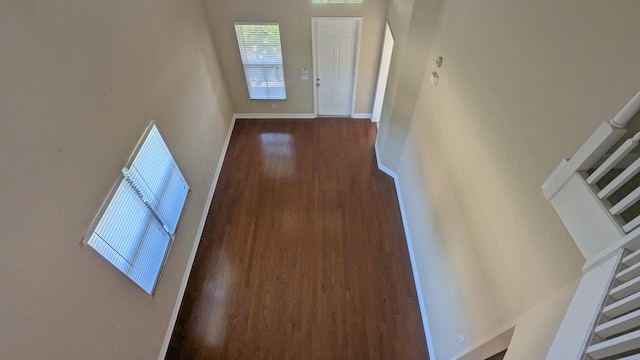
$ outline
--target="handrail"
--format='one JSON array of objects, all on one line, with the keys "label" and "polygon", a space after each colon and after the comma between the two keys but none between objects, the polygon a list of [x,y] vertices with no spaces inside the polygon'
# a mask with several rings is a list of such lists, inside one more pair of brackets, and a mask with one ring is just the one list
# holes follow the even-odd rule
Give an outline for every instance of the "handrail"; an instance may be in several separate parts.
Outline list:
[{"label": "handrail", "polygon": [[636,250],[640,249],[640,228],[636,228],[636,229],[630,232],[622,238],[612,243],[604,249],[594,256],[589,259],[587,259],[583,267],[583,273],[587,272],[597,265],[610,258],[617,250],[621,248],[625,248],[631,250]]},{"label": "handrail", "polygon": [[610,120],[610,124],[615,127],[622,128],[626,127],[627,124],[640,109],[640,92],[638,92],[623,108],[614,118]]}]

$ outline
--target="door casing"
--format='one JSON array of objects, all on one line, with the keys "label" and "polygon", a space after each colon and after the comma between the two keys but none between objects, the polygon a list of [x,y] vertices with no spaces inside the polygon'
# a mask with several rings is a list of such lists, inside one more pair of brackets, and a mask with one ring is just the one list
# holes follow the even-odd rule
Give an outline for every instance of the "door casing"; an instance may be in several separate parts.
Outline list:
[{"label": "door casing", "polygon": [[382,108],[388,79],[395,40],[389,22],[386,20],[385,30],[383,38],[383,42],[381,52],[381,56],[377,82],[374,97],[374,101],[371,120],[373,122],[378,122],[381,120]]},{"label": "door casing", "polygon": [[355,39],[355,57],[353,69],[352,83],[351,102],[350,115],[354,114],[355,107],[356,91],[359,66],[360,48],[362,32],[362,17],[311,17],[312,37],[312,49],[313,85],[314,109],[314,116],[319,116],[319,106],[318,102],[319,98],[318,86],[316,86],[316,80],[318,77],[317,59],[318,53],[317,47],[318,43],[317,38],[317,31],[316,31],[318,22],[324,20],[350,20],[355,22],[357,33]]}]

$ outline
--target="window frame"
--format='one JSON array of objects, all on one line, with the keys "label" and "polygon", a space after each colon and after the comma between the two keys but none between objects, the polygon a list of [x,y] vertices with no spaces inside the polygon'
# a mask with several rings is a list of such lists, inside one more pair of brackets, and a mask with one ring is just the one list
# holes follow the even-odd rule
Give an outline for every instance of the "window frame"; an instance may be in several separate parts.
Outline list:
[{"label": "window frame", "polygon": [[[87,246],[144,291],[153,296],[157,287],[173,245],[178,228],[191,194],[191,190],[164,139],[155,121],[151,121],[136,144],[125,165],[118,175],[109,192],[92,221],[80,244],[82,247]],[[154,129],[167,152],[171,161],[169,165],[174,167],[182,182],[186,191],[175,221],[175,225],[171,230],[161,221],[155,220],[154,216],[160,208],[160,204],[167,204],[159,199],[153,210],[147,209],[145,215],[147,219],[144,224],[144,230],[135,238],[140,242],[145,239],[144,235],[151,226],[155,226],[166,234],[168,238],[168,242],[161,259],[157,257],[156,259],[160,259],[158,269],[150,289],[146,288],[128,273],[102,253],[91,242],[94,234],[100,238],[100,234],[96,232],[102,221],[107,215],[112,203],[116,200],[119,190],[122,186],[134,188],[133,184],[127,184],[128,178],[123,172],[133,170],[135,162]],[[102,239],[103,242],[126,261],[128,260],[114,248],[108,240]],[[139,204],[144,207],[146,202],[138,196]],[[134,265],[138,262],[133,262],[131,270],[135,270]],[[138,252],[142,243],[138,243]],[[166,191],[166,184],[162,189]],[[138,227],[138,231],[143,229]]]},{"label": "window frame", "polygon": [[[286,81],[281,28],[279,22],[271,21],[255,21],[251,22],[241,21],[237,21],[233,23],[234,25],[234,30],[236,37],[236,42],[242,65],[245,77],[245,81],[250,101],[287,101],[287,81]],[[247,47],[245,43],[241,43],[241,37],[238,31],[238,26],[278,26],[278,37],[280,62],[251,62],[246,59],[244,49]],[[252,70],[260,70],[261,68],[266,75],[269,69],[278,69],[276,76],[280,75],[282,79],[282,86],[278,87],[274,86],[273,89],[281,89],[282,95],[281,97],[274,95],[269,96],[269,86],[264,87],[252,86],[251,78]],[[264,88],[264,97],[259,94],[260,88]],[[271,92],[280,92],[280,90],[275,90]],[[265,81],[264,83],[269,83]]]}]

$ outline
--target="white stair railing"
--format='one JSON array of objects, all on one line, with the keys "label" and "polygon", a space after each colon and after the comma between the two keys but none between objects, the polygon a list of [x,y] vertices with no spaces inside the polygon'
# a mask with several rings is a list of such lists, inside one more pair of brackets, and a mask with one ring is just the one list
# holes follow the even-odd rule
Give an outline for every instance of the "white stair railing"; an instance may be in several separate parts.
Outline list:
[{"label": "white stair railing", "polygon": [[542,186],[543,193],[550,201],[587,261],[584,268],[581,281],[547,356],[547,360],[640,360],[640,174],[640,132],[615,147],[626,133],[625,126],[640,110],[640,92],[638,92],[614,118],[601,124],[571,159],[563,160]]},{"label": "white stair railing", "polygon": [[601,124],[591,136],[570,159],[562,163],[546,181],[542,186],[543,193],[547,199],[552,199],[571,178],[576,171],[583,171],[587,170],[594,164],[623,136],[626,131],[624,129],[628,123],[640,110],[640,92],[638,92],[612,119]]},{"label": "white stair railing", "polygon": [[640,91],[610,120],[601,124],[589,138],[569,160],[563,160],[542,186],[543,193],[551,202],[576,243],[587,260],[640,225],[640,175],[640,146],[640,133],[628,139],[615,149],[615,147],[627,131],[623,127],[633,118],[640,108]]},{"label": "white stair railing", "polygon": [[[601,200],[603,205],[620,225],[626,234],[640,225],[640,215],[628,220],[621,216],[624,212],[628,210],[640,200],[640,187],[630,182],[640,171],[640,156],[632,153],[640,141],[640,133],[637,133],[635,136],[627,140],[620,146],[594,171],[586,179],[586,183],[589,184],[596,194],[597,198]],[[625,186],[636,188],[628,191],[624,198],[616,200],[614,205],[611,205],[611,198],[614,193],[618,191],[623,190]],[[616,176],[600,189],[597,185],[608,173]],[[625,161],[630,159],[630,165],[624,165]]]},{"label": "white stair railing", "polygon": [[584,355],[585,359],[597,360],[614,358],[623,359],[631,359],[640,357],[640,250],[633,252],[627,251],[621,252],[616,261],[615,272],[610,282],[608,292],[600,312]]}]

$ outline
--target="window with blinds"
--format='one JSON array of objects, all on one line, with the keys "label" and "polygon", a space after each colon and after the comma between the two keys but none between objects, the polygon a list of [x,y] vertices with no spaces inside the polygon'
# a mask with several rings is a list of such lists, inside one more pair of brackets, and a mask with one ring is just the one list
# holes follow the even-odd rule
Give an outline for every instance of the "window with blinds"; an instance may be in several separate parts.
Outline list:
[{"label": "window with blinds", "polygon": [[91,247],[148,293],[152,295],[174,237],[178,222],[187,199],[189,188],[153,121],[145,131],[130,159],[122,170],[120,175],[109,196],[100,210],[83,242]]},{"label": "window with blinds", "polygon": [[235,27],[239,48],[244,68],[247,85],[251,100],[286,100],[286,94],[279,23],[245,23],[235,22]]}]

